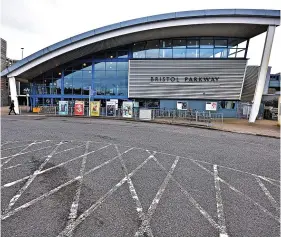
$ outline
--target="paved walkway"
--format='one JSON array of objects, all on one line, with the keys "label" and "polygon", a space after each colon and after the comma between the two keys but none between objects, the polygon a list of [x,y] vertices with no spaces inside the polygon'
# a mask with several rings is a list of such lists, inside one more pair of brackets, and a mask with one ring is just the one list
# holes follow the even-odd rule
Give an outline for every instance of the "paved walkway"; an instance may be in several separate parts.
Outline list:
[{"label": "paved walkway", "polygon": [[[220,121],[210,124],[209,127],[212,128],[225,131],[241,133],[259,135],[264,136],[268,136],[280,138],[280,129],[277,125],[277,121],[269,120],[257,120],[254,124],[250,124],[247,119],[225,118],[222,125]],[[197,122],[193,121],[192,124],[190,121],[183,119],[157,119],[152,122],[160,123],[181,125],[206,127],[208,125],[203,122]],[[35,116],[39,116],[37,113],[30,113],[26,112],[26,107],[21,107],[22,115]],[[1,115],[9,112],[8,107],[0,107]],[[40,115],[41,117],[45,115]]]}]

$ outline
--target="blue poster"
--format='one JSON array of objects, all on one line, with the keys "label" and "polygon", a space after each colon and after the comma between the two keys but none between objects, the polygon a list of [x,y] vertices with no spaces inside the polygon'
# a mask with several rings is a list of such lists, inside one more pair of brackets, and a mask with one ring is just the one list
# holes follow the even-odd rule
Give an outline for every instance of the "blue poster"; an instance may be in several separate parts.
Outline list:
[{"label": "blue poster", "polygon": [[59,115],[68,115],[68,101],[59,101]]}]

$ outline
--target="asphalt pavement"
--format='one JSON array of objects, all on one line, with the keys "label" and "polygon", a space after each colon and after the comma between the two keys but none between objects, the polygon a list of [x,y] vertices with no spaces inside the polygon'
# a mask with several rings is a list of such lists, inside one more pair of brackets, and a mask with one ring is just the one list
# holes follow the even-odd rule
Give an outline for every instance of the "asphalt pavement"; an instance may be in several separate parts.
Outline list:
[{"label": "asphalt pavement", "polygon": [[184,236],[207,236],[278,237],[280,232],[280,140],[273,138],[170,125],[132,122],[134,121],[101,120],[60,117],[54,118],[39,116],[6,116],[1,117],[1,231],[2,236],[72,236],[76,237],[97,236],[101,237],[120,236],[153,236],[157,237]]}]

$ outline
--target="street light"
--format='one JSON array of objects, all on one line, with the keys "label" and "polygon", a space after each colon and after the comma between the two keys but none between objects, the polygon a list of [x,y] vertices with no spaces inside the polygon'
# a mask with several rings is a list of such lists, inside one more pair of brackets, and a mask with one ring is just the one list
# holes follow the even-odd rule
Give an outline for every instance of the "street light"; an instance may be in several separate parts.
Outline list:
[{"label": "street light", "polygon": [[21,48],[22,52],[22,60],[23,58],[23,52],[24,48]]}]

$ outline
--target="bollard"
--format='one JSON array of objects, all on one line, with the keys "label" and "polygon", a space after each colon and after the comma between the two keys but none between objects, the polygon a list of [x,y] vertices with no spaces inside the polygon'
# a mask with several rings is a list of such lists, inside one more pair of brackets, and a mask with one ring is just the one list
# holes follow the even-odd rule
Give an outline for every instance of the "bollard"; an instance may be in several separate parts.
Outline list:
[{"label": "bollard", "polygon": [[198,111],[196,111],[196,123],[198,120]]}]

